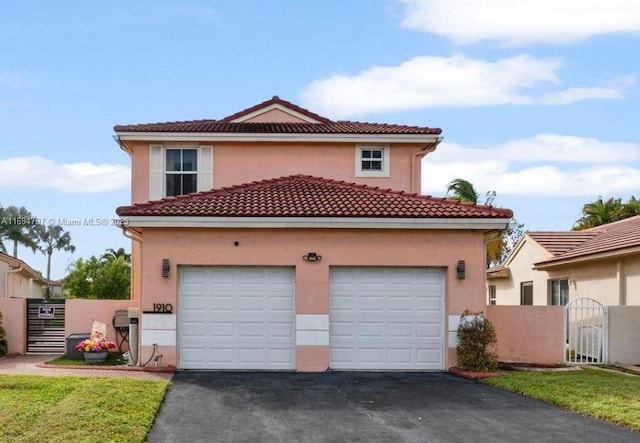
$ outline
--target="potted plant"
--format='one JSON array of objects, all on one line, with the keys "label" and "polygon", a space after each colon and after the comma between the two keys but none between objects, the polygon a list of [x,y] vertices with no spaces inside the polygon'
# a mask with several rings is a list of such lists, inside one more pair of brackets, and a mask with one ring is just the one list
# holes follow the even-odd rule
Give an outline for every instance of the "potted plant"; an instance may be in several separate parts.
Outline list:
[{"label": "potted plant", "polygon": [[107,340],[103,337],[94,337],[83,340],[75,346],[76,350],[83,352],[86,363],[90,364],[97,363],[101,363],[105,362],[108,355],[109,350],[117,348],[115,342]]}]

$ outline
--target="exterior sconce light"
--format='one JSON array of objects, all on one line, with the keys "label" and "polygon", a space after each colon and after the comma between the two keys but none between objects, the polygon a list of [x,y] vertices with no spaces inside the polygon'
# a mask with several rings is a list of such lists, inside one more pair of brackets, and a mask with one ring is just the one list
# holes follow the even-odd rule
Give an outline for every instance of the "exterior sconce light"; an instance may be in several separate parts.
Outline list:
[{"label": "exterior sconce light", "polygon": [[465,261],[463,260],[459,260],[457,263],[456,271],[458,280],[459,279],[465,279]]},{"label": "exterior sconce light", "polygon": [[308,252],[307,254],[303,256],[303,259],[306,261],[313,262],[320,261],[322,258],[322,256],[317,254],[316,252]]},{"label": "exterior sconce light", "polygon": [[169,276],[170,266],[169,259],[166,259],[166,258],[162,260],[162,277],[164,278],[168,278]]}]

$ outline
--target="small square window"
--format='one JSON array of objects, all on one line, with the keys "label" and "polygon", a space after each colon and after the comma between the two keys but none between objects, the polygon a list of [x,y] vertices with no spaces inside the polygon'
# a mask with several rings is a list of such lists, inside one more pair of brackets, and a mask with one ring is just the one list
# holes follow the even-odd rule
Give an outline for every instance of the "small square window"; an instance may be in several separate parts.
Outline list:
[{"label": "small square window", "polygon": [[356,177],[389,177],[389,152],[387,147],[364,147],[356,149]]}]

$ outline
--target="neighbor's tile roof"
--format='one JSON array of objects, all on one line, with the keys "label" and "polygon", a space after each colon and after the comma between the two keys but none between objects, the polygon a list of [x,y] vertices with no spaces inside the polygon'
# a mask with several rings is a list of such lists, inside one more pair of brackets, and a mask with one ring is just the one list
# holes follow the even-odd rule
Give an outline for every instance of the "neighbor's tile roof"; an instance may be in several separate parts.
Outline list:
[{"label": "neighbor's tile roof", "polygon": [[[431,134],[436,135],[441,134],[442,129],[436,128],[379,123],[373,123],[346,121],[332,121],[275,96],[271,99],[219,120],[200,120],[124,125],[115,125],[114,132],[167,132],[190,133],[262,133],[267,134],[271,133],[284,134],[288,133],[301,134],[401,134],[408,135]],[[259,122],[231,122],[236,119],[274,103],[278,103],[316,120],[321,123]]]},{"label": "neighbor's tile roof", "polygon": [[568,249],[557,252],[552,258],[536,263],[536,265],[545,265],[552,264],[556,262],[580,258],[605,253],[623,252],[631,248],[640,248],[640,216],[636,216],[582,231],[578,231],[560,232],[555,234],[562,235],[568,238],[573,237],[575,232],[575,238],[584,238],[581,242]]},{"label": "neighbor's tile roof", "polygon": [[464,203],[454,200],[412,194],[339,181],[302,175],[285,177],[207,191],[129,206],[119,207],[116,211],[119,216],[162,216],[223,217],[306,217],[385,218],[511,218],[512,210]]},{"label": "neighbor's tile roof", "polygon": [[551,254],[555,256],[562,254],[576,247],[597,235],[597,232],[583,231],[530,231],[526,234],[537,242]]}]

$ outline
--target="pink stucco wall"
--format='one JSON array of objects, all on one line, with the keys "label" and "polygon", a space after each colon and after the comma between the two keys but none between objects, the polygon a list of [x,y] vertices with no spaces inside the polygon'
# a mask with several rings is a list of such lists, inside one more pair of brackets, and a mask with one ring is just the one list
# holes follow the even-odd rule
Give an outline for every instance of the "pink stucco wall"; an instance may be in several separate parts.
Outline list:
[{"label": "pink stucco wall", "polygon": [[486,316],[493,324],[496,330],[498,360],[508,362],[522,362],[544,364],[552,364],[561,363],[564,358],[563,306],[486,306]]},{"label": "pink stucco wall", "polygon": [[[438,230],[430,231],[408,230],[389,230],[293,229],[289,230],[269,229],[175,229],[145,228],[142,252],[142,280],[141,311],[153,310],[153,303],[171,303],[177,310],[177,267],[181,265],[224,265],[295,266],[296,314],[329,314],[329,269],[333,266],[405,266],[440,267],[446,270],[445,324],[448,315],[459,315],[466,309],[479,311],[485,308],[484,284],[485,268],[483,232]],[[297,347],[297,370],[328,367],[328,351],[322,349],[310,350]],[[458,260],[465,260],[467,272],[464,280],[457,279],[454,269]],[[169,258],[171,265],[170,278],[162,278],[160,274],[162,258]],[[322,261],[312,263],[304,261],[302,256],[311,250],[323,256]],[[176,365],[175,354],[164,353],[163,364]],[[148,358],[151,349],[143,349],[142,358]]]},{"label": "pink stucco wall", "polygon": [[[200,142],[201,145],[213,145],[213,187],[218,188],[297,174],[304,174],[392,189],[419,193],[421,157],[415,154],[424,148],[424,144],[392,144],[390,151],[390,177],[366,178],[355,176],[355,143],[276,143],[272,142],[234,143],[226,142],[222,143]],[[132,202],[136,203],[149,201],[149,148],[150,142],[138,142],[128,141],[126,145],[133,149],[132,160]],[[193,146],[199,143],[174,141],[171,146]]]},{"label": "pink stucco wall", "polygon": [[96,300],[74,299],[67,299],[65,305],[65,336],[74,333],[79,333],[90,332],[94,320],[99,321],[108,325],[107,332],[107,338],[115,342],[116,336],[112,322],[115,311],[132,307],[138,307],[138,302],[134,300]]},{"label": "pink stucco wall", "polygon": [[3,317],[2,323],[6,333],[6,337],[8,344],[8,354],[24,354],[26,341],[26,299],[0,299],[0,311]]}]

